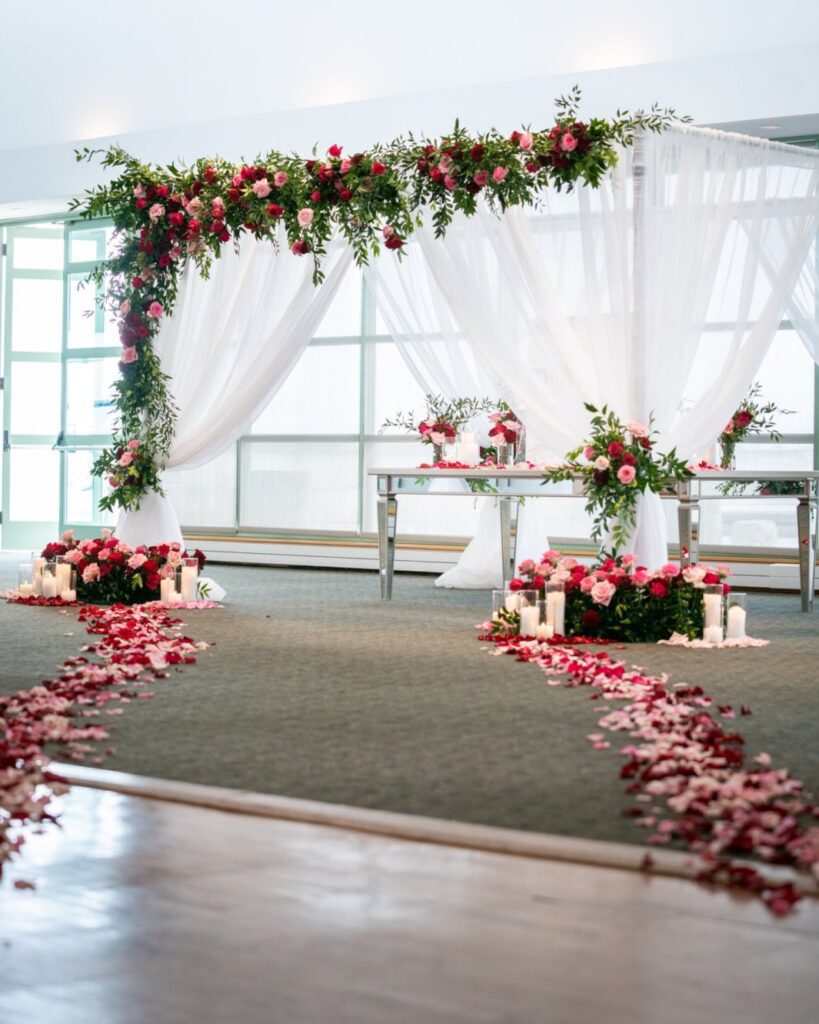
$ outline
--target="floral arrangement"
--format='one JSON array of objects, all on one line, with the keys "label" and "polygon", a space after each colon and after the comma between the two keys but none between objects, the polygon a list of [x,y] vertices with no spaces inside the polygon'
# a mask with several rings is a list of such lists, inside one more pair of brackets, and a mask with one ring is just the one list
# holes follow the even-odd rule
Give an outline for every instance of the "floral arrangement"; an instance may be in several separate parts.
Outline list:
[{"label": "floral arrangement", "polygon": [[419,433],[421,442],[434,446],[437,461],[441,460],[441,450],[444,444],[454,441],[458,433],[478,412],[485,411],[490,407],[490,400],[486,398],[462,397],[450,401],[439,395],[426,394],[425,399],[426,409],[425,418],[420,421],[414,412],[399,412],[395,417],[385,420],[380,429],[381,434],[389,427],[402,429],[410,433]]},{"label": "floral arrangement", "polygon": [[[722,583],[727,593],[728,585],[724,583],[730,571],[726,566],[715,567],[699,564],[681,567],[670,563],[651,571],[637,564],[633,553],[606,559],[592,566],[584,566],[572,557],[563,557],[557,550],[546,551],[540,561],[526,560],[518,568],[519,576],[509,583],[510,590],[545,590],[546,581],[563,582],[566,595],[566,632],[569,637],[575,635],[631,642],[653,642],[669,638],[674,632],[692,637],[701,635],[703,624],[703,587]],[[505,626],[501,622],[495,632],[502,632]]]},{"label": "floral arrangement", "polygon": [[492,425],[489,431],[489,437],[496,439],[496,444],[516,445],[522,436],[523,424],[506,403],[500,402],[498,410],[490,414],[489,419]]},{"label": "floral arrangement", "polygon": [[624,423],[604,405],[601,409],[584,402],[585,407],[592,415],[592,431],[588,440],[567,454],[565,466],[546,471],[545,480],[565,480],[582,473],[587,500],[586,511],[595,517],[591,538],[601,542],[608,534],[614,555],[627,543],[636,524],[637,495],[641,492],[650,491],[658,493],[666,488],[670,481],[688,479],[694,474],[676,455],[675,448],[666,455],[655,451],[656,431],[652,430],[653,416],[647,426],[637,420]]},{"label": "floral arrangement", "polygon": [[[475,214],[479,195],[495,210],[536,203],[546,187],[571,188],[577,181],[596,187],[617,160],[617,147],[631,145],[636,129],[660,132],[676,115],[672,109],[617,113],[614,119],[579,120],[580,90],[556,100],[556,117],[551,128],[473,135],[458,124],[441,140],[403,138],[346,156],[342,146],[332,145],[323,156],[303,157],[274,150],[237,165],[218,158],[201,158],[191,166],[145,164],[115,145],[106,151],[85,148],[76,152],[78,161],[100,158],[102,166],[115,172],[114,179],[87,192],[71,204],[82,218],[111,217],[115,228],[115,251],[92,274],[118,324],[122,349],[115,404],[119,417],[117,448],[123,439],[140,438],[144,461],[154,463],[141,482],[114,489],[111,504],[134,509],[147,488],[155,488],[173,436],[176,411],[152,344],[161,320],[173,307],[182,270],[192,261],[204,277],[223,246],[247,235],[276,244],[282,228],[292,254],[312,256],[316,283],[322,280],[321,261],[331,237],[338,232],[349,242],[360,265],[384,246],[399,255],[427,208],[437,234],[442,236],[456,212]],[[109,476],[112,460],[102,457],[94,466],[95,475]]]},{"label": "floral arrangement", "polygon": [[750,435],[767,433],[773,441],[780,442],[782,434],[776,428],[776,414],[787,415],[792,414],[793,410],[781,409],[772,401],[762,402],[762,386],[756,381],[750,388],[733,415],[724,428],[718,439],[721,447],[720,467],[727,468],[731,466],[735,457],[736,445]]},{"label": "floral arrangement", "polygon": [[126,507],[137,506],[141,495],[147,488],[161,493],[158,476],[158,468],[150,453],[150,447],[145,445],[137,438],[126,439],[114,438],[113,447],[104,451],[97,461],[96,468],[105,473],[110,492],[102,497],[99,503],[102,509],[111,510],[118,504]]},{"label": "floral arrangement", "polygon": [[79,540],[75,538],[73,531],[69,530],[62,535],[59,541],[47,545],[40,554],[49,561],[63,554],[73,565],[77,574],[77,597],[82,602],[100,604],[135,604],[158,600],[161,580],[175,575],[177,568],[185,557],[196,557],[201,572],[206,560],[205,556],[198,548],[191,556],[177,543],[132,548],[116,538],[110,530],[103,530],[100,538]]}]

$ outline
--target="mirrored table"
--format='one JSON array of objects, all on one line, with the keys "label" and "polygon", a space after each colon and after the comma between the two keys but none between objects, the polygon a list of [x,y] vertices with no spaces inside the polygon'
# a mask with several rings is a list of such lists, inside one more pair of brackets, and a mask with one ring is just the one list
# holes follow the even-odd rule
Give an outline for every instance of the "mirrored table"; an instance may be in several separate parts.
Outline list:
[{"label": "mirrored table", "polygon": [[[384,601],[392,598],[398,502],[399,495],[457,496],[466,497],[488,493],[499,501],[503,579],[514,576],[516,561],[513,539],[520,498],[554,498],[578,496],[582,479],[579,473],[573,483],[545,483],[542,470],[517,468],[500,470],[490,467],[470,469],[372,469],[367,474],[376,478],[381,596]],[[787,495],[795,500],[802,612],[812,611],[814,598],[817,533],[817,506],[819,502],[819,471],[773,471],[701,470],[689,480],[671,483],[662,497],[677,501],[682,564],[699,561],[700,502],[708,500],[764,501],[784,495],[758,493],[759,483],[771,481],[792,485],[795,493]],[[453,488],[441,487],[439,483],[431,490],[431,480],[453,482]],[[733,485],[734,491],[727,496],[722,489],[727,484]],[[467,481],[472,490],[457,486],[459,481]]]}]

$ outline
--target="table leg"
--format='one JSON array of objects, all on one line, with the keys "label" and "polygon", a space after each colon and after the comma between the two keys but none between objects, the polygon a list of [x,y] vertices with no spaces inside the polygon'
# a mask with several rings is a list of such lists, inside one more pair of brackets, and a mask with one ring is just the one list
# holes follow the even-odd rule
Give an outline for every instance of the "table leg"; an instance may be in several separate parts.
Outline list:
[{"label": "table leg", "polygon": [[392,596],[392,589],[394,570],[395,542],[397,515],[397,500],[394,492],[378,496],[377,511],[379,551],[379,567],[381,587],[381,600],[390,600]]},{"label": "table leg", "polygon": [[500,505],[501,546],[502,570],[502,584],[515,577],[516,565],[516,535],[514,544],[512,538],[513,528],[516,532],[519,503],[518,498],[502,496],[498,498]]},{"label": "table leg", "polygon": [[678,509],[679,543],[680,547],[680,559],[682,566],[698,562],[699,558],[699,532],[700,506],[698,497],[680,497]]},{"label": "table leg", "polygon": [[801,612],[812,612],[814,602],[817,522],[817,496],[803,496],[799,498],[797,509],[801,602]]}]

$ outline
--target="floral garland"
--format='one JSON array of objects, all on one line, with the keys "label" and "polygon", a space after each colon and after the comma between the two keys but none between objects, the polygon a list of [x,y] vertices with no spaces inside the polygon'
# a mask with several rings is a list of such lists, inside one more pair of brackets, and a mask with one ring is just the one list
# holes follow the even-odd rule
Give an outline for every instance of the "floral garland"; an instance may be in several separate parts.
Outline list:
[{"label": "floral garland", "polygon": [[[101,165],[119,172],[112,182],[89,190],[71,205],[83,218],[113,218],[116,250],[92,275],[117,319],[122,346],[121,377],[115,386],[115,405],[119,420],[112,448],[95,462],[94,474],[107,478],[113,490],[102,498],[102,508],[136,508],[147,489],[160,491],[159,478],[173,437],[176,411],[152,343],[162,317],[172,311],[182,270],[192,260],[204,276],[224,245],[248,235],[276,244],[280,225],[294,255],[313,255],[315,282],[322,281],[322,259],[332,236],[338,231],[350,244],[360,265],[383,246],[399,254],[428,209],[437,236],[443,235],[457,212],[474,215],[481,195],[497,212],[516,205],[535,205],[546,187],[571,188],[579,181],[596,187],[617,160],[617,147],[631,145],[636,130],[661,131],[675,118],[674,110],[653,107],[649,113],[618,112],[614,119],[579,120],[580,90],[558,99],[554,126],[540,131],[521,130],[504,136],[494,130],[473,136],[456,122],[453,131],[438,141],[406,137],[346,157],[341,146],[332,145],[324,156],[305,158],[272,150],[241,166],[205,157],[189,167],[146,165],[116,146],[105,151],[86,149],[77,152],[78,161],[101,157]],[[134,438],[141,442],[141,460],[123,484],[116,468],[121,453]]]},{"label": "floral garland", "polygon": [[[46,745],[58,744],[64,756],[74,761],[90,760],[94,764],[102,763],[104,756],[95,752],[95,745],[109,739],[108,728],[91,720],[123,714],[122,704],[154,696],[146,687],[151,680],[167,678],[168,669],[195,662],[197,653],[210,645],[181,635],[181,624],[159,605],[132,607],[118,605],[105,609],[88,605],[80,609],[77,621],[86,623],[87,632],[101,636],[98,642],[82,649],[84,653],[63,663],[56,677],[28,690],[0,696],[0,878],[4,864],[20,851],[25,841],[25,829],[36,829],[57,820],[50,808],[54,797],[67,793],[67,781],[49,769],[50,758],[45,751]],[[32,888],[31,882],[16,881],[17,888]],[[107,747],[105,755],[113,755],[114,747]]]},{"label": "floral garland", "polygon": [[[566,594],[566,631],[569,636],[580,635],[626,642],[654,642],[667,639],[676,633],[690,637],[701,636],[703,625],[703,587],[722,584],[726,594],[730,588],[724,581],[731,572],[727,566],[712,567],[702,564],[680,566],[670,563],[652,571],[637,565],[636,555],[631,554],[605,559],[595,565],[587,566],[554,550],[547,550],[538,563],[528,558],[518,566],[519,575],[509,583],[509,589],[544,591],[548,581],[562,583]],[[517,615],[513,611],[505,620],[494,623],[494,631],[501,633],[516,625]]]},{"label": "floral garland", "polygon": [[[737,717],[731,705],[718,706],[700,687],[679,683],[669,686],[667,676],[652,676],[601,653],[584,653],[567,646],[510,638],[496,640],[496,650],[539,665],[553,685],[593,687],[592,701],[600,699],[598,729],[586,737],[596,751],[611,748],[605,733],[626,734],[628,741],[619,751],[625,760],[620,773],[634,802],[626,811],[636,825],[649,830],[648,843],[659,846],[679,844],[699,857],[698,881],[739,886],[760,897],[774,914],[787,915],[806,889],[816,895],[819,881],[819,828],[810,822],[819,819],[819,810],[800,782],[790,777],[786,769],[775,769],[767,752],[756,755],[751,766],[746,763],[743,737],[733,729],[727,730],[712,712],[729,721]],[[736,855],[751,855],[771,865],[786,865],[808,875],[803,886],[769,876],[758,865],[734,861]],[[643,861],[644,870],[650,870],[654,862],[649,855]],[[750,715],[752,709],[742,706],[739,714]],[[612,701],[626,702],[612,711]]]},{"label": "floral garland", "polygon": [[567,454],[565,465],[546,471],[545,478],[549,481],[567,480],[579,473],[583,476],[584,490],[587,497],[586,511],[595,517],[591,537],[601,543],[609,534],[614,555],[628,542],[635,527],[638,493],[647,491],[658,493],[665,489],[671,480],[689,479],[694,474],[676,455],[676,449],[665,455],[654,450],[657,432],[652,430],[653,416],[648,426],[636,420],[624,424],[605,404],[601,409],[584,402],[585,407],[592,415],[592,430],[588,440]]},{"label": "floral garland", "polygon": [[[62,534],[60,541],[48,544],[40,554],[49,561],[64,555],[77,571],[77,595],[80,601],[95,603],[143,603],[157,600],[162,579],[173,577],[185,557],[197,558],[200,572],[207,558],[198,548],[189,556],[179,543],[132,547],[117,539],[109,529],[103,529],[100,538],[78,540],[71,529]],[[26,603],[43,603],[38,598],[21,600]]]}]

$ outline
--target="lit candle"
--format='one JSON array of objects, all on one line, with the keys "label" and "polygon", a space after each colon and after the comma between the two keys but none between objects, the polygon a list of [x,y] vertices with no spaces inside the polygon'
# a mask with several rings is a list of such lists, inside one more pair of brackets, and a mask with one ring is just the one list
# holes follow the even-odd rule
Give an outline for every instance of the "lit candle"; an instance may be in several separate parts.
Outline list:
[{"label": "lit candle", "polygon": [[160,581],[160,600],[165,603],[169,603],[171,600],[171,596],[174,591],[174,581],[169,578],[162,578]]},{"label": "lit candle", "polygon": [[20,596],[28,597],[33,595],[34,591],[34,585],[28,582],[20,584],[19,588],[19,592]]},{"label": "lit candle", "polygon": [[745,637],[746,619],[746,610],[738,605],[733,605],[728,608],[727,621],[727,638],[734,639],[741,639]]},{"label": "lit candle", "polygon": [[70,588],[72,565],[67,562],[56,562],[56,570],[57,592],[61,594],[65,590],[69,590]]},{"label": "lit candle", "polygon": [[42,596],[48,598],[52,598],[56,597],[58,593],[56,577],[47,572],[42,575]]},{"label": "lit candle", "polygon": [[547,640],[552,638],[553,634],[553,628],[547,623],[540,623],[537,628],[536,633],[537,640]]},{"label": "lit candle", "polygon": [[60,592],[60,596],[63,601],[69,603],[76,601],[76,590],[68,588]]},{"label": "lit candle", "polygon": [[520,604],[520,596],[513,592],[506,595],[505,606],[508,612],[518,611]]},{"label": "lit candle", "polygon": [[181,600],[187,602],[192,602],[196,600],[197,582],[198,571],[196,567],[184,565],[181,570]]},{"label": "lit candle", "polygon": [[526,637],[536,637],[539,623],[539,610],[536,605],[522,607],[520,611],[520,618],[519,635]]},{"label": "lit candle", "polygon": [[718,594],[704,594],[704,627],[721,627],[721,615],[722,597]]},{"label": "lit candle", "polygon": [[710,643],[719,644],[723,642],[723,629],[721,625],[713,625],[704,627],[703,638],[705,641]]}]

